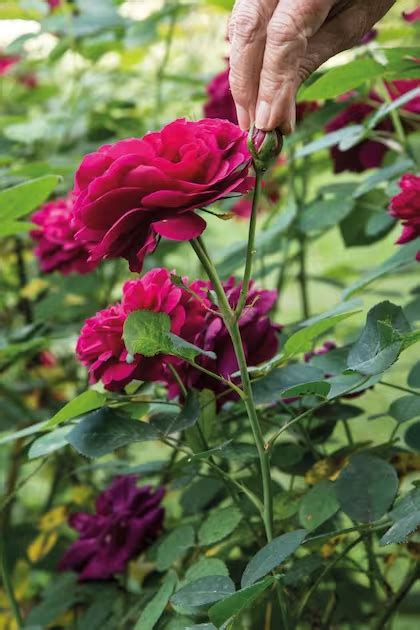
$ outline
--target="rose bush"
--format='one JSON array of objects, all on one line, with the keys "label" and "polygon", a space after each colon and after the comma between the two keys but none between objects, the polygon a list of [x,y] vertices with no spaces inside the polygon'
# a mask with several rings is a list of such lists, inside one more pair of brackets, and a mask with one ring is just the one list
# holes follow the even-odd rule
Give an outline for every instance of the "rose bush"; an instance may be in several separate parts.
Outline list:
[{"label": "rose bush", "polygon": [[[0,574],[0,629],[165,630],[244,628],[271,630],[418,627],[419,439],[419,250],[419,75],[415,5],[403,0],[355,48],[318,69],[298,91],[297,129],[286,138],[252,129],[248,136],[238,128],[226,70],[206,86],[211,62],[223,66],[228,1],[142,3],[106,0],[10,3],[0,14],[9,18],[0,31],[3,58],[19,58],[0,78],[0,409]],[[21,82],[27,73],[37,78],[30,90]]]}]

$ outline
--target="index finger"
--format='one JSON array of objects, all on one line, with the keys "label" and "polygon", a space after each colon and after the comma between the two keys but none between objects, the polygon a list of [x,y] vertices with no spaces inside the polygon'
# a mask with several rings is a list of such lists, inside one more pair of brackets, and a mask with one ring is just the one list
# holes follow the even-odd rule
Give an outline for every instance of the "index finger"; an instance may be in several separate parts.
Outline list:
[{"label": "index finger", "polygon": [[248,129],[252,120],[254,119],[260,72],[262,65],[265,45],[267,25],[279,0],[237,0],[234,9],[229,27],[229,35],[231,43],[230,66],[230,83],[232,95],[236,105],[239,125],[243,129]]}]

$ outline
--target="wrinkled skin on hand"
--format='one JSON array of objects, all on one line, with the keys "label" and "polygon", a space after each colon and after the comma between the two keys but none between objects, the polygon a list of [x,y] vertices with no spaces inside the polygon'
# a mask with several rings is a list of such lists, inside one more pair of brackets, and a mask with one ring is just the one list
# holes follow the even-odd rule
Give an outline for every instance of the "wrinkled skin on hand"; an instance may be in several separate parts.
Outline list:
[{"label": "wrinkled skin on hand", "polygon": [[254,122],[258,129],[271,130],[277,127],[285,134],[292,132],[295,124],[295,97],[300,84],[323,63],[338,53],[356,45],[378,20],[382,18],[396,1],[394,0],[236,0],[229,25],[229,37],[231,44],[230,67],[230,79],[232,94],[236,104],[239,124],[245,130]]}]

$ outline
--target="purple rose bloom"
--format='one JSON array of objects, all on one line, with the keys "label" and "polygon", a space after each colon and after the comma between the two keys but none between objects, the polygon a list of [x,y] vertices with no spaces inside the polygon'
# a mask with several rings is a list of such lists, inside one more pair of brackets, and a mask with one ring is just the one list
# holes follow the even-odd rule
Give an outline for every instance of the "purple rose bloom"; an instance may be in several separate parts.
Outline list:
[{"label": "purple rose bloom", "polygon": [[375,40],[378,34],[378,30],[374,28],[370,30],[361,38],[360,43],[362,45],[366,45]]},{"label": "purple rose bloom", "polygon": [[[344,171],[361,172],[371,168],[380,167],[388,149],[386,145],[376,140],[367,139],[345,151],[341,151],[338,146],[334,146],[329,150],[333,161],[334,173],[339,173]],[[349,125],[358,124],[362,124],[365,120],[376,109],[370,103],[357,101],[351,101],[346,108],[331,120],[327,124],[325,128],[328,133],[337,131]],[[393,129],[390,119],[385,119],[378,124],[375,130],[390,131]],[[375,93],[369,93],[369,99],[373,102],[377,102],[379,106],[382,102]],[[347,100],[347,95],[343,98],[338,100]]]},{"label": "purple rose bloom", "polygon": [[216,75],[207,86],[207,91],[208,99],[204,106],[204,113],[207,118],[216,118],[225,119],[235,124],[238,123],[235,104],[230,90],[229,81],[229,68]]},{"label": "purple rose bloom", "polygon": [[79,574],[79,580],[106,580],[123,571],[128,561],[144,550],[161,532],[164,516],[164,509],[159,505],[166,491],[161,487],[154,492],[150,486],[137,487],[135,476],[126,475],[117,477],[106,490],[99,494],[96,501],[96,512],[93,514],[81,512],[72,514],[69,519],[69,525],[79,533],[79,538],[68,549],[61,560],[59,567],[61,571],[71,570]]},{"label": "purple rose bloom", "polygon": [[[248,366],[255,367],[269,360],[276,354],[279,344],[277,333],[281,330],[282,326],[276,324],[270,319],[269,314],[277,298],[277,291],[260,289],[251,281],[249,287],[245,307],[239,320],[240,331]],[[206,319],[201,331],[196,336],[193,343],[204,350],[214,352],[217,358],[213,359],[206,356],[197,357],[196,361],[204,368],[236,383],[240,382],[239,378],[233,376],[239,369],[232,342],[227,329],[216,307],[214,306],[207,313]],[[218,400],[219,406],[226,401],[236,399],[237,395],[223,384],[185,362],[182,366],[177,367],[179,374],[187,389],[194,388],[199,390],[210,389],[217,395],[222,394],[222,398]],[[222,283],[231,308],[236,308],[239,298],[242,285],[232,277]],[[173,378],[169,378],[169,394],[170,398],[181,395],[178,382]],[[206,283],[209,290],[213,288],[211,283]]]}]

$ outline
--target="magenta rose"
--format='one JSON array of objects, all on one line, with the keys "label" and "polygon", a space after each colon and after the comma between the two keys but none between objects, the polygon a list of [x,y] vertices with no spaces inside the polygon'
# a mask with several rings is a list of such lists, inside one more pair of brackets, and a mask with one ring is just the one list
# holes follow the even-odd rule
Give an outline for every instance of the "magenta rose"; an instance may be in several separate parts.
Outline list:
[{"label": "magenta rose", "polygon": [[14,66],[21,60],[21,57],[17,55],[5,55],[0,53],[0,76],[4,75]]},{"label": "magenta rose", "polygon": [[[268,315],[274,304],[277,296],[277,292],[257,288],[251,281],[247,296],[246,305],[239,321],[240,331],[248,367],[257,366],[271,359],[276,353],[278,349],[278,333],[281,327],[271,321]],[[239,369],[234,350],[229,334],[221,317],[218,313],[216,307],[212,304],[212,309],[207,311],[205,323],[194,339],[194,344],[208,351],[215,352],[217,359],[212,359],[206,356],[197,357],[196,362],[209,370],[238,384],[240,379],[233,376]],[[236,394],[220,382],[185,363],[179,373],[187,389],[191,388],[212,390],[217,394],[221,394],[220,403],[237,398]],[[241,288],[241,284],[235,282],[234,277],[222,283],[230,305],[233,309],[237,306]],[[168,375],[170,397],[180,396],[179,386],[172,377]],[[208,289],[212,289],[212,284],[206,283]]]},{"label": "magenta rose", "polygon": [[204,106],[204,113],[207,118],[216,118],[225,119],[235,124],[238,123],[235,104],[230,90],[229,79],[229,67],[227,69],[216,75],[207,86],[207,91],[208,99]]},{"label": "magenta rose", "polygon": [[[79,359],[89,370],[90,383],[102,382],[105,388],[111,391],[120,391],[133,380],[137,380],[166,383],[169,362],[176,367],[182,360],[172,356],[162,355],[147,357],[137,354],[127,362],[128,355],[123,340],[123,327],[128,314],[136,310],[145,310],[168,313],[171,321],[171,331],[185,340],[192,342],[204,324],[208,306],[208,302],[202,288],[203,283],[196,282],[189,285],[191,290],[202,298],[197,298],[186,290],[173,285],[168,269],[158,268],[147,273],[140,279],[126,282],[123,288],[123,297],[122,304],[116,304],[100,311],[86,321],[81,331],[76,350]],[[189,281],[184,279],[185,285]]]},{"label": "magenta rose", "polygon": [[73,204],[72,195],[63,198],[59,198],[45,204],[36,212],[32,216],[32,220],[38,227],[30,233],[37,245],[34,252],[39,260],[42,271],[46,273],[57,271],[65,275],[71,272],[75,272],[83,274],[92,271],[98,264],[94,262],[88,262],[89,254],[84,244],[75,240],[75,234],[77,227],[73,220]]},{"label": "magenta rose", "polygon": [[[362,172],[368,169],[381,166],[382,162],[387,151],[386,145],[375,140],[365,140],[346,151],[341,151],[337,146],[333,146],[330,151],[334,166],[334,172],[339,173],[345,171]],[[341,112],[328,123],[325,128],[328,133],[337,131],[349,125],[358,124],[362,124],[370,114],[375,111],[374,107],[368,103],[353,101]],[[393,129],[392,123],[387,119],[380,122],[375,129],[379,130],[392,131]],[[371,93],[368,97],[373,101],[382,102],[375,94]]]},{"label": "magenta rose", "polygon": [[414,23],[420,20],[420,6],[410,12],[403,12],[402,15],[403,19],[408,22],[413,23]]},{"label": "magenta rose", "polygon": [[[398,80],[391,82],[387,83],[387,87],[389,92],[392,99],[395,100],[404,94],[413,90],[420,87],[420,79],[406,79],[402,80]],[[420,114],[420,96],[417,96],[411,100],[407,103],[401,106],[402,109],[415,114]]]},{"label": "magenta rose", "polygon": [[75,215],[81,226],[77,234],[78,240],[88,243],[92,261],[121,256],[128,259],[132,271],[140,271],[146,254],[155,250],[160,236],[180,241],[193,239],[203,233],[206,223],[195,211],[229,195],[248,192],[254,181],[248,175],[250,160],[246,134],[228,121],[205,119],[194,123],[181,119],[169,124],[159,132],[149,133],[141,139],[134,138],[103,146],[97,151],[85,157],[76,173],[75,190]]},{"label": "magenta rose", "polygon": [[303,101],[296,104],[296,120],[297,124],[303,121],[306,116],[318,110],[320,105],[315,101]]},{"label": "magenta rose", "polygon": [[370,43],[376,39],[378,34],[378,30],[374,28],[370,30],[361,38],[360,43],[362,45],[366,45]]},{"label": "magenta rose", "polygon": [[97,496],[95,513],[78,512],[70,515],[69,524],[79,535],[78,539],[70,545],[61,560],[59,567],[61,571],[73,571],[79,574],[79,581],[111,579],[115,575],[123,572],[128,562],[146,549],[161,534],[164,517],[164,510],[160,505],[165,492],[164,488],[158,487],[155,491],[149,486],[138,487],[134,476],[127,475],[116,478],[107,489]]},{"label": "magenta rose", "polygon": [[[412,174],[406,174],[401,179],[399,184],[402,191],[391,200],[390,213],[391,215],[402,222],[403,230],[397,242],[399,244],[404,244],[414,240],[420,236],[420,176]],[[416,257],[420,262],[420,249]]]}]

